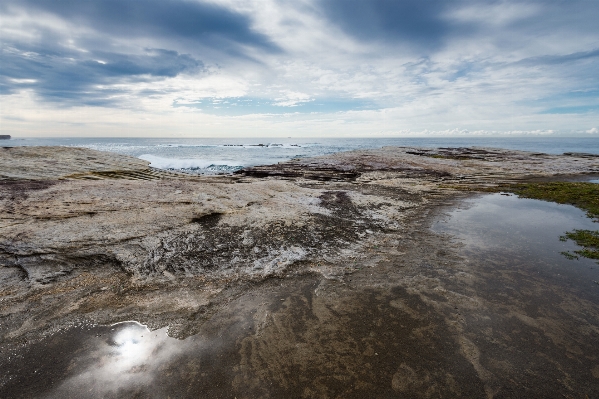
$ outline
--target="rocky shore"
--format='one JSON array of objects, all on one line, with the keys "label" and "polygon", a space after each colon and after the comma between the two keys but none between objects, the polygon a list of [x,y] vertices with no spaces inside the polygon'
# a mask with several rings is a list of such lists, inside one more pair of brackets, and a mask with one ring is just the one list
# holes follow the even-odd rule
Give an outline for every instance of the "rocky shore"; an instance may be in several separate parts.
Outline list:
[{"label": "rocky shore", "polygon": [[[458,245],[428,231],[431,218],[473,190],[505,183],[577,178],[599,174],[599,157],[587,154],[553,155],[485,148],[431,149],[401,147],[349,152],[244,169],[233,175],[205,177],[152,169],[145,160],[79,148],[51,147],[0,147],[0,331],[2,350],[15,350],[38,342],[44,337],[79,323],[106,324],[133,319],[153,328],[169,327],[169,335],[183,339],[200,331],[240,306],[239,299],[256,292],[280,292],[284,284],[291,293],[331,284],[383,286],[393,281],[399,292],[413,299],[428,295],[428,306],[436,307],[434,325],[452,325],[444,314],[445,298],[432,305],[431,298],[438,286],[425,277],[421,264],[445,264],[446,273],[459,277],[466,272],[455,251]],[[470,367],[477,381],[471,388],[491,397],[498,392],[498,379],[477,361],[477,344],[465,339],[459,327],[452,326],[450,339],[461,357],[460,367]],[[396,393],[418,391],[427,378],[447,390],[453,383],[408,367],[395,372],[400,376],[388,382]],[[427,324],[408,303],[386,298],[412,317],[414,328],[425,329]],[[372,290],[366,301],[375,301]],[[406,378],[417,381],[406,386]],[[368,276],[365,270],[379,270]]]}]

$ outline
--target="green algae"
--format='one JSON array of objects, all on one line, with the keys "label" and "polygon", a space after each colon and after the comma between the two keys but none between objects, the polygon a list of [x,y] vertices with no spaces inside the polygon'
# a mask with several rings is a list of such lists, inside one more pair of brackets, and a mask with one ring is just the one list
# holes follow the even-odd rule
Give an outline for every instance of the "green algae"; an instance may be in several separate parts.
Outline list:
[{"label": "green algae", "polygon": [[570,232],[566,232],[565,235],[560,237],[560,241],[572,240],[584,249],[574,251],[575,255],[569,252],[563,252],[561,253],[569,259],[578,259],[578,255],[586,258],[599,260],[599,231],[585,230],[575,230]]},{"label": "green algae", "polygon": [[[502,185],[487,191],[504,192],[511,192],[521,197],[549,201],[564,204],[569,204],[577,207],[587,212],[588,218],[599,218],[599,184],[583,182],[545,182],[541,183],[525,183]],[[570,232],[566,232],[559,240],[564,241],[571,240],[584,249],[571,252],[561,252],[565,257],[572,260],[581,257],[592,259],[599,260],[599,231],[585,230],[575,230]]]},{"label": "green algae", "polygon": [[521,197],[549,201],[564,204],[570,204],[586,211],[588,216],[592,218],[599,218],[599,184],[583,182],[544,182],[542,183],[525,183],[501,185],[497,187],[494,191],[506,191],[511,192]]}]

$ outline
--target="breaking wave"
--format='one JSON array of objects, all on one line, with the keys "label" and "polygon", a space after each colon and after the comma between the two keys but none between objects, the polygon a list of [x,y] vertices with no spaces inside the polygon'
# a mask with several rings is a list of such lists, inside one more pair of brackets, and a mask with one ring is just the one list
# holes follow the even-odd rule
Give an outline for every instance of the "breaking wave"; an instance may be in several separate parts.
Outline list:
[{"label": "breaking wave", "polygon": [[157,156],[150,154],[144,154],[139,156],[139,158],[150,162],[150,166],[159,169],[174,170],[200,174],[227,174],[243,168],[243,165],[233,164],[231,162],[219,160],[210,160],[190,158],[185,159],[167,158]]}]

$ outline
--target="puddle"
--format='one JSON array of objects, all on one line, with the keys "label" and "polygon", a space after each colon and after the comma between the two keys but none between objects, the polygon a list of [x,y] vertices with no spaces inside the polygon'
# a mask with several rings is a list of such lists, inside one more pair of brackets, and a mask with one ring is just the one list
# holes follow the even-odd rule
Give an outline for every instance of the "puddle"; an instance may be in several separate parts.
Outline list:
[{"label": "puddle", "polygon": [[260,306],[268,301],[264,298],[256,299],[250,292],[240,301],[235,302],[217,316],[202,325],[201,333],[182,340],[168,336],[168,327],[151,331],[144,325],[134,321],[118,323],[110,326],[87,325],[72,327],[46,337],[41,341],[14,348],[8,353],[3,351],[0,360],[0,398],[78,398],[210,398],[231,397],[231,380],[235,374],[233,369],[239,362],[237,341],[253,333],[254,324],[252,318]]},{"label": "puddle", "polygon": [[599,224],[588,218],[584,212],[572,206],[531,199],[519,198],[515,195],[491,194],[466,201],[433,226],[434,231],[449,234],[464,245],[463,252],[466,256],[490,267],[497,264],[503,269],[517,269],[522,272],[533,273],[550,280],[576,289],[588,294],[588,298],[597,301],[599,291],[594,281],[599,281],[599,265],[593,260],[580,257],[579,260],[569,260],[561,252],[582,249],[572,241],[559,241],[565,232],[576,229],[599,230]]},{"label": "puddle", "polygon": [[9,355],[10,359],[0,360],[0,369],[8,371],[0,385],[0,397],[21,398],[273,398],[331,398],[396,397],[402,395],[425,397],[417,392],[433,392],[438,397],[481,397],[485,390],[466,358],[457,355],[453,337],[446,333],[443,318],[415,295],[398,286],[369,285],[366,278],[375,278],[370,270],[367,276],[352,275],[355,285],[349,286],[338,281],[308,278],[292,282],[276,282],[256,295],[248,294],[231,303],[230,307],[208,321],[199,334],[182,340],[167,337],[165,329],[150,332],[142,325],[131,322],[109,327],[78,327],[56,334]]},{"label": "puddle", "polygon": [[[167,397],[161,386],[169,386],[168,393],[177,397],[185,393],[173,388],[172,380],[182,383],[186,379],[181,377],[179,365],[183,362],[185,371],[190,377],[201,372],[200,364],[207,356],[201,356],[204,343],[197,339],[178,340],[167,336],[166,329],[150,331],[144,326],[135,322],[127,322],[109,326],[79,327],[58,333],[45,339],[42,343],[34,344],[23,353],[13,354],[14,358],[9,360],[8,372],[3,376],[3,392],[13,398],[27,398],[31,397],[56,398]],[[196,356],[191,365],[185,357],[185,353],[193,352]]]}]

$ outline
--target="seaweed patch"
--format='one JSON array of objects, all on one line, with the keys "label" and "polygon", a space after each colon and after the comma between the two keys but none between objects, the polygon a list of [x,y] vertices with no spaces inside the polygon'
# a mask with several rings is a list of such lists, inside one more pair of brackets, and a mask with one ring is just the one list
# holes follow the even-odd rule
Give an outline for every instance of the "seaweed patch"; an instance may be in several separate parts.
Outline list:
[{"label": "seaweed patch", "polygon": [[583,249],[574,251],[574,254],[567,252],[563,252],[561,253],[569,259],[576,259],[580,256],[591,259],[599,260],[599,231],[585,230],[575,230],[570,232],[566,232],[565,235],[560,237],[560,241],[566,241],[569,239],[573,241],[578,245],[583,247]]}]

